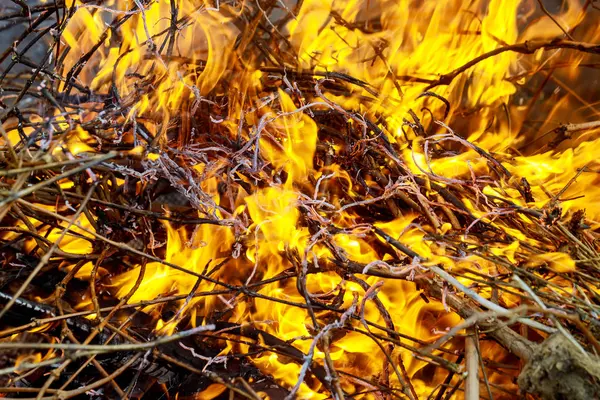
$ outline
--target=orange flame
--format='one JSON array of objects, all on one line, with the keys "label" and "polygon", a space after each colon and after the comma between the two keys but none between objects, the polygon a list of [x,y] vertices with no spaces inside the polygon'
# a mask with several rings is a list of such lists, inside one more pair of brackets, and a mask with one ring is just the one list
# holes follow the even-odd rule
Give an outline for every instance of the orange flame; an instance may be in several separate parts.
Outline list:
[{"label": "orange flame", "polygon": [[[247,165],[257,177],[274,177],[272,186],[258,186],[253,179],[223,172],[215,162],[194,160],[190,168],[209,201],[211,214],[222,220],[227,213],[240,218],[242,226],[199,225],[192,233],[184,227],[164,224],[167,235],[164,258],[197,276],[154,261],[127,271],[109,281],[114,295],[121,299],[135,289],[128,301],[133,303],[170,294],[185,295],[222,289],[215,281],[236,285],[249,285],[293,269],[316,268],[306,279],[306,291],[315,298],[339,295],[340,308],[349,309],[357,297],[365,319],[382,327],[391,322],[398,332],[431,343],[460,321],[439,302],[426,302],[414,282],[389,279],[378,288],[377,299],[390,314],[390,322],[381,312],[368,289],[379,285],[379,278],[358,273],[365,284],[346,280],[330,270],[334,252],[342,252],[348,260],[375,268],[389,268],[392,259],[405,256],[381,253],[382,236],[367,236],[351,206],[343,203],[343,194],[357,194],[350,177],[341,164],[315,165],[320,127],[309,111],[342,107],[368,117],[378,116],[378,126],[400,150],[401,161],[416,175],[468,181],[475,175],[489,175],[492,167],[482,152],[492,153],[504,162],[510,175],[501,187],[490,184],[481,194],[497,196],[521,206],[544,208],[549,204],[547,193],[558,194],[575,172],[600,160],[599,126],[573,138],[569,147],[517,153],[532,138],[519,133],[526,130],[527,106],[516,106],[499,113],[519,92],[522,73],[544,67],[543,51],[527,59],[515,52],[505,52],[479,62],[445,86],[435,86],[430,92],[449,99],[449,110],[438,98],[421,95],[433,81],[487,52],[508,44],[555,37],[562,34],[548,16],[540,16],[523,30],[522,2],[516,0],[434,1],[382,0],[305,0],[282,30],[289,36],[287,51],[298,64],[289,71],[308,71],[317,79],[330,72],[343,73],[369,84],[369,88],[353,87],[351,96],[326,91],[324,82],[317,83],[324,96],[308,105],[299,88],[283,86],[273,92],[262,91],[269,73],[261,71],[261,57],[244,53],[249,40],[236,18],[247,4],[214,6],[211,1],[179,0],[175,39],[165,39],[171,27],[171,1],[155,0],[139,11],[134,0],[110,2],[110,10],[74,0],[76,11],[62,36],[65,71],[81,70],[76,80],[96,93],[110,93],[113,87],[129,110],[120,123],[143,120],[156,145],[167,144],[169,128],[192,115],[199,106],[211,107],[211,118],[229,138],[248,143],[268,166]],[[179,301],[180,313],[171,320],[158,319],[156,330],[166,334],[174,332],[184,313],[205,318],[218,311],[230,310],[230,322],[252,323],[308,354],[317,328],[308,310],[292,304],[306,302],[295,277],[263,285],[257,289],[263,297],[243,298],[233,293]],[[444,247],[424,239],[429,234],[445,234],[454,228],[448,223],[422,228],[411,225],[416,216],[406,213],[393,220],[378,222],[375,226],[425,258],[413,271],[435,264],[458,270],[471,268],[497,274],[494,264],[475,256],[459,260],[449,257]],[[348,331],[333,340],[329,352],[336,370],[358,375],[374,383],[384,377],[386,356],[374,340],[356,331]],[[582,173],[577,183],[563,193],[562,214],[586,207],[589,219],[598,223],[600,203],[588,200],[600,196],[599,174]],[[427,397],[443,378],[427,376],[427,362],[415,357],[411,351],[396,346],[388,356],[403,363],[419,397]],[[499,243],[489,251],[516,264],[517,250],[537,243],[479,210],[476,203],[463,199],[471,214],[510,235],[510,243]],[[303,365],[279,354],[267,352],[251,357],[257,366],[288,388],[295,386]],[[426,108],[434,115],[447,115],[442,122],[424,114],[422,126],[436,126],[435,134],[423,138],[403,129],[408,112]],[[558,250],[527,260],[527,268],[547,265],[556,272],[573,271],[576,262]],[[68,134],[66,149],[73,155],[95,152],[96,144],[89,133],[78,127]],[[570,30],[582,22],[580,2],[570,0],[566,9],[555,18]],[[81,230],[82,237],[68,237],[59,249],[76,254],[91,253],[89,235]],[[319,383],[307,380],[298,387],[299,399],[324,399],[330,395]],[[226,179],[242,179],[252,190],[226,194],[219,192],[218,183]],[[464,149],[434,157],[427,152],[431,142],[447,143]],[[525,203],[513,185],[522,178],[528,178],[535,201]],[[228,81],[228,110],[206,98]],[[313,233],[305,220],[306,213],[339,230]],[[566,117],[569,107],[557,101],[549,110],[548,124]],[[360,392],[363,384],[346,376],[341,382],[348,395]],[[224,387],[214,384],[196,397],[209,398],[223,392]],[[312,358],[323,365],[327,353],[317,347]],[[204,270],[218,265],[210,280],[197,278]],[[598,27],[585,34],[590,43],[600,38]],[[61,231],[45,227],[39,232],[51,239]],[[347,119],[357,131],[362,129],[360,117]],[[89,278],[90,264],[79,270],[77,277]],[[567,74],[576,74],[580,58],[573,61]],[[500,302],[516,305],[517,297],[505,296]],[[317,314],[317,323],[327,325],[327,314]],[[330,235],[335,248],[322,244],[325,236]],[[401,387],[393,373],[389,378],[391,387]],[[124,140],[132,144],[134,132],[125,132]],[[157,155],[148,154],[146,162],[158,162]],[[455,121],[463,132],[450,131]],[[483,350],[491,354],[502,350],[490,347]],[[477,109],[477,118],[463,118]],[[460,281],[471,284],[467,274]],[[330,144],[335,152],[342,145]],[[19,138],[9,131],[9,140]]]}]

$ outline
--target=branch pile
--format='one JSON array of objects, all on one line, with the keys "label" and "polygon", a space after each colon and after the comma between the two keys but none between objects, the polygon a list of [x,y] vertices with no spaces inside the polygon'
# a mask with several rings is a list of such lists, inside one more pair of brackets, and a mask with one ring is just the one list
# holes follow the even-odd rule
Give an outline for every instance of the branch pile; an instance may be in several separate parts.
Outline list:
[{"label": "branch pile", "polygon": [[[316,64],[308,70],[294,51],[293,39],[284,27],[300,15],[301,3],[294,8],[277,1],[219,4],[196,12],[220,13],[239,31],[227,60],[234,66],[213,77],[211,60],[192,58],[178,50],[185,27],[193,24],[197,14],[183,12],[180,2],[172,0],[167,29],[140,39],[141,61],[155,63],[142,74],[130,68],[125,75],[131,90],[125,95],[117,74],[126,50],[114,61],[98,49],[125,38],[122,28],[131,18],[144,22],[152,1],[134,0],[129,11],[110,11],[103,1],[50,1],[36,5],[14,0],[14,8],[1,8],[2,30],[20,25],[22,34],[1,52],[0,143],[0,393],[12,398],[175,398],[307,398],[448,399],[464,391],[465,398],[517,398],[523,392],[546,399],[600,397],[600,319],[600,235],[592,198],[572,197],[597,184],[598,158],[573,168],[565,182],[531,183],[518,169],[517,158],[536,153],[531,146],[559,155],[599,139],[598,112],[540,133],[538,125],[520,122],[523,137],[537,142],[516,145],[504,153],[488,151],[468,139],[468,125],[491,107],[461,104],[460,97],[444,95],[446,86],[469,84],[466,75],[477,65],[505,53],[523,55],[532,69],[505,78],[509,83],[528,78],[520,94],[530,106],[520,121],[545,119],[540,94],[555,91],[554,71],[571,66],[596,70],[600,45],[570,36],[502,44],[455,69],[438,71],[438,77],[384,75],[397,94],[387,98],[379,85]],[[80,54],[60,38],[81,9],[113,15],[92,46]],[[389,117],[408,87],[421,88],[414,100],[421,109],[407,109],[396,131]],[[352,22],[333,10],[328,18],[340,28],[370,33],[383,29],[379,21]],[[495,109],[489,131],[515,117],[517,94]],[[172,76],[202,75],[202,86],[185,82],[183,96],[175,93]],[[453,157],[469,172],[449,175],[438,167]],[[365,64],[386,65],[386,43],[369,48],[376,55]],[[167,114],[158,106],[180,96]],[[592,110],[597,99],[585,99],[570,92]],[[480,161],[475,167],[459,157],[467,154]],[[115,63],[113,76],[98,72]],[[577,205],[590,201],[590,214]],[[542,51],[547,63],[533,60]],[[584,12],[598,14],[590,2]],[[78,61],[65,66],[73,52]],[[105,83],[91,85],[90,76]],[[89,69],[99,56],[104,61]]]}]

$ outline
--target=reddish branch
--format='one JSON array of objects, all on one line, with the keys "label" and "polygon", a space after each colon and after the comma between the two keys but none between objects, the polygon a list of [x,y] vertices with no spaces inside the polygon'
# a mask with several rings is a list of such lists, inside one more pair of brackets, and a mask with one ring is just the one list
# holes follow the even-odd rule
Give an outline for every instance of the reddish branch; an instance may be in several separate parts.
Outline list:
[{"label": "reddish branch", "polygon": [[491,57],[507,52],[515,52],[525,54],[531,54],[540,49],[546,50],[563,49],[569,49],[592,54],[600,54],[600,45],[597,44],[557,39],[546,41],[527,41],[520,43],[497,48],[479,56],[449,73],[441,75],[439,79],[427,86],[426,91],[438,86],[445,85],[449,85],[456,77],[477,64]]}]

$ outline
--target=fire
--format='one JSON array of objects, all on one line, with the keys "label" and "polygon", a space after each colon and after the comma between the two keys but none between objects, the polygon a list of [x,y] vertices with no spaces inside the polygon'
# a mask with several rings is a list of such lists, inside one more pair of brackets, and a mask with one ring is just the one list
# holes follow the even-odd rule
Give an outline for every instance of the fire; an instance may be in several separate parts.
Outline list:
[{"label": "fire", "polygon": [[[54,350],[50,350],[46,352],[37,352],[21,353],[16,357],[15,366],[15,371],[19,376],[25,372],[29,369],[28,365],[35,365],[43,361],[52,359],[52,358],[56,357],[56,353]],[[14,337],[9,341],[13,341],[17,342],[18,337]],[[54,342],[54,339],[51,339],[51,342]]]},{"label": "fire", "polygon": [[[197,217],[223,223],[196,225],[165,221],[152,232],[154,243],[144,243],[148,252],[181,269],[156,261],[119,266],[117,274],[100,267],[95,284],[131,304],[181,294],[172,315],[163,316],[161,304],[142,308],[156,319],[155,333],[169,336],[188,324],[208,323],[217,315],[233,323],[252,325],[286,342],[322,366],[331,360],[345,393],[361,398],[379,398],[364,389],[382,384],[400,391],[405,373],[417,398],[426,398],[447,377],[407,347],[379,345],[375,335],[388,335],[382,327],[419,340],[417,347],[435,342],[462,320],[443,303],[428,299],[413,279],[430,275],[426,267],[437,265],[462,274],[459,281],[468,286],[475,282],[473,271],[496,276],[500,268],[483,255],[462,256],[431,237],[456,234],[457,247],[477,249],[477,241],[445,215],[432,212],[432,206],[453,207],[441,194],[445,182],[467,185],[477,177],[501,175],[477,192],[478,203],[465,193],[462,212],[506,235],[485,252],[532,270],[543,265],[558,273],[574,272],[577,263],[564,250],[555,249],[523,259],[531,247],[543,246],[486,210],[485,196],[494,196],[521,208],[547,210],[560,199],[559,217],[585,208],[587,221],[597,226],[600,213],[598,173],[592,173],[600,158],[600,126],[596,126],[553,146],[536,150],[530,142],[541,134],[528,126],[529,106],[517,102],[530,71],[539,71],[565,50],[539,50],[531,57],[509,50],[480,61],[443,85],[437,81],[481,55],[507,45],[558,37],[563,33],[546,14],[532,20],[534,1],[507,0],[475,1],[306,0],[296,5],[286,0],[283,12],[291,16],[281,28],[280,50],[248,51],[256,30],[271,30],[262,23],[237,19],[249,6],[261,17],[260,3],[178,0],[174,17],[171,0],[156,0],[143,5],[137,0],[103,2],[102,7],[80,0],[69,2],[73,14],[61,36],[62,73],[73,79],[59,83],[59,90],[92,100],[90,93],[107,93],[104,105],[123,103],[128,111],[110,122],[119,127],[110,139],[62,121],[67,132],[63,147],[52,150],[61,159],[98,153],[109,139],[135,147],[146,170],[158,170],[168,162],[180,172],[167,180],[197,211]],[[330,398],[330,389],[312,375],[299,383],[305,361],[265,350],[250,357],[255,366],[302,399]],[[429,216],[423,223],[414,210],[401,209],[393,219],[360,215],[360,206],[393,199],[401,189],[416,196],[408,204]],[[428,193],[420,193],[413,179],[390,180],[383,191],[364,192],[345,162],[365,164],[365,188],[380,185],[400,163],[429,186]],[[92,254],[93,227],[84,214],[58,248],[68,254]],[[329,110],[346,110],[342,122],[361,134],[362,140],[352,144],[343,137],[322,141],[320,120]],[[383,147],[387,165],[370,173],[366,157],[354,157],[366,143],[374,141],[368,121],[398,150],[396,156]],[[349,329],[331,328],[328,348],[313,344],[318,333],[342,315],[322,307],[298,307],[309,299],[339,311],[358,310],[345,323]],[[551,131],[558,121],[570,121],[571,103],[549,101],[542,130]],[[571,0],[554,18],[570,32],[583,22],[581,2]],[[556,79],[578,74],[582,55],[566,55],[569,66]],[[495,345],[482,344],[482,356],[501,361],[508,354]],[[50,242],[60,235],[62,229],[31,219]],[[419,255],[411,260],[400,250],[384,250],[391,238]],[[585,104],[575,115],[576,120],[599,116],[595,105]],[[202,399],[220,395],[226,387],[215,384],[196,396]],[[291,77],[303,73],[313,77],[312,87],[298,87]],[[80,266],[75,277],[91,281],[92,261]],[[496,301],[507,308],[520,304],[520,297],[507,294]],[[210,114],[211,125],[194,126],[197,110]],[[587,28],[584,42],[600,41],[600,28]],[[249,345],[226,343],[226,352],[248,352]],[[453,340],[433,354],[443,356],[460,345]],[[510,379],[495,373],[490,380],[510,388]],[[355,280],[337,271],[359,265]],[[528,180],[531,198],[522,198],[522,177]],[[408,129],[417,117],[427,133]],[[99,108],[83,118],[90,121],[105,114]],[[226,289],[232,286],[248,288],[258,296]],[[351,77],[347,86],[336,86],[335,77]],[[375,271],[404,279],[383,279],[368,272]],[[143,175],[138,185],[149,185],[155,177]],[[391,370],[389,359],[402,366],[402,373]],[[224,290],[220,296],[194,296],[216,290]],[[533,230],[531,220],[521,216],[522,225]],[[480,290],[481,297],[492,299],[492,290]],[[225,155],[223,142],[238,150]],[[486,154],[504,163],[504,172]],[[9,140],[17,142],[19,136],[10,131]],[[244,152],[254,152],[251,159],[240,157]],[[156,149],[168,149],[165,155],[156,155]],[[576,185],[567,184],[579,172]],[[427,199],[437,192],[436,204]],[[320,150],[330,158],[316,158]],[[430,177],[441,183],[432,187]],[[37,242],[28,240],[30,251]]]}]

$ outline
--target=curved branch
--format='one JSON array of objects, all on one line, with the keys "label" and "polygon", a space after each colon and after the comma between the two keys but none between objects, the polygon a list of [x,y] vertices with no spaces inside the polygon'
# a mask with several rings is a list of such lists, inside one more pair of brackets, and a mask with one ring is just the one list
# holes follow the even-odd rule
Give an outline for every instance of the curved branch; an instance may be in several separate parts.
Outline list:
[{"label": "curved branch", "polygon": [[477,57],[458,68],[446,74],[441,75],[439,79],[429,85],[425,90],[426,92],[437,86],[448,85],[459,75],[480,62],[502,53],[510,51],[525,54],[531,54],[540,49],[548,50],[557,49],[571,49],[593,54],[600,54],[600,44],[587,43],[568,40],[554,39],[550,41],[526,41],[522,43],[515,44],[497,48],[481,55]]}]

